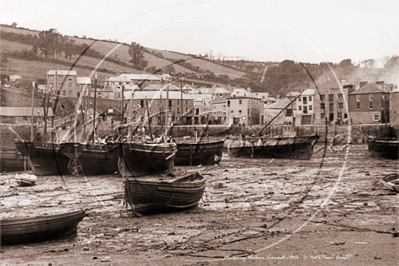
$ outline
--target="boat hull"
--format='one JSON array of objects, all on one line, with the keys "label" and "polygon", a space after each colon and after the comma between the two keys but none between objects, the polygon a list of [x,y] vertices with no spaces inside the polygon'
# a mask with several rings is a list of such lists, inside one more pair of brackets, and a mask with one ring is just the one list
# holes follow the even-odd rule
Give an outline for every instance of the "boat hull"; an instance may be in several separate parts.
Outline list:
[{"label": "boat hull", "polygon": [[381,157],[391,159],[398,159],[399,157],[399,140],[394,140],[374,139],[369,139],[368,142],[368,148],[370,152],[371,152],[373,156]]},{"label": "boat hull", "polygon": [[119,171],[122,176],[131,176],[135,177],[159,173],[171,172],[174,168],[175,155],[176,151],[176,145],[167,143],[158,144],[152,143],[121,143],[121,155],[119,159]]},{"label": "boat hull", "polygon": [[202,141],[198,142],[192,141],[177,141],[177,150],[175,162],[176,165],[208,165],[217,164],[221,161],[222,157],[222,149],[224,145],[224,141],[222,140],[220,141]]},{"label": "boat hull", "polygon": [[25,156],[14,147],[1,147],[0,152],[0,172],[7,171],[7,172],[12,171],[23,171],[27,168],[28,162],[28,160],[26,156]]},{"label": "boat hull", "polygon": [[127,178],[125,184],[125,194],[127,202],[134,208],[138,207],[139,211],[161,210],[165,210],[165,208],[180,208],[178,209],[188,208],[197,205],[204,193],[206,182],[205,178],[198,173],[194,173],[179,178],[167,180],[162,180],[158,177],[132,178]]},{"label": "boat hull", "polygon": [[16,141],[16,147],[21,153],[29,158],[29,163],[35,175],[39,176],[50,175],[69,175],[68,166],[70,159],[61,152],[61,148],[60,144],[54,143],[31,142],[29,141]]},{"label": "boat hull", "polygon": [[118,161],[120,154],[120,144],[118,143],[95,144],[75,143],[61,143],[61,151],[65,156],[69,158],[68,166],[68,170],[69,174],[74,175],[82,174],[85,175],[102,175],[113,174],[118,171]]},{"label": "boat hull", "polygon": [[7,245],[35,242],[59,238],[60,237],[76,234],[78,224],[85,216],[84,210],[48,216],[41,216],[33,218],[6,220],[1,220],[1,245]]},{"label": "boat hull", "polygon": [[297,159],[310,159],[313,154],[313,148],[319,136],[313,135],[312,136],[294,137],[265,137],[254,139],[256,138],[248,138],[244,140],[240,139],[234,140],[227,140],[226,144],[229,156],[232,157],[255,158]]}]

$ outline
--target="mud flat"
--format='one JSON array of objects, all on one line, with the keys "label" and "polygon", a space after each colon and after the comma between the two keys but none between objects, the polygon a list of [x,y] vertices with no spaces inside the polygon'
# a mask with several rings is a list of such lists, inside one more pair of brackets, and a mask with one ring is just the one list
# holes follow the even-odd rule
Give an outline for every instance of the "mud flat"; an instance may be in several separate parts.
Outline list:
[{"label": "mud flat", "polygon": [[378,180],[386,174],[397,172],[399,167],[398,161],[373,158],[368,154],[367,145],[342,145],[327,149],[323,159],[324,149],[320,144],[311,160],[244,159],[230,158],[224,154],[220,165],[205,167],[178,167],[178,171],[184,172],[199,171],[208,179],[204,196],[197,207],[183,211],[144,215],[138,218],[125,207],[123,197],[123,179],[116,175],[97,177],[77,177],[65,176],[39,177],[34,187],[19,187],[15,180],[15,173],[4,173],[0,176],[1,206],[1,218],[19,218],[63,212],[68,209],[85,209],[87,215],[78,226],[78,235],[72,238],[31,244],[1,247],[1,265],[129,265],[133,263],[137,265],[289,265],[398,265],[398,221],[399,199],[396,193],[378,185]]}]

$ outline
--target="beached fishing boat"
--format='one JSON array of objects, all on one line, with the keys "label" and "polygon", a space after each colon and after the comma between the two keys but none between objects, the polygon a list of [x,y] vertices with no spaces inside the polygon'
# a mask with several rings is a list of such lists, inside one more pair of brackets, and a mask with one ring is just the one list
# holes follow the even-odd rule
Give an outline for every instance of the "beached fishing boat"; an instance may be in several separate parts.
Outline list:
[{"label": "beached fishing boat", "polygon": [[257,158],[267,158],[290,159],[310,159],[313,154],[313,149],[319,137],[317,134],[307,136],[294,137],[274,136],[248,137],[241,137],[225,140],[228,153],[230,157]]},{"label": "beached fishing boat", "polygon": [[46,142],[36,142],[21,140],[15,140],[16,147],[20,153],[28,157],[30,166],[34,174],[38,176],[51,175],[69,175],[68,166],[70,159],[61,152],[61,145],[56,143]]},{"label": "beached fishing boat", "polygon": [[154,143],[150,141],[133,141],[131,142],[121,143],[121,155],[118,162],[119,171],[122,176],[131,176],[135,177],[159,173],[165,173],[173,171],[174,167],[175,155],[177,151],[176,144],[174,143]]},{"label": "beached fishing boat", "polygon": [[217,164],[221,161],[222,157],[222,149],[224,145],[224,140],[207,140],[203,139],[199,140],[193,140],[185,138],[179,138],[175,139],[177,146],[177,150],[175,162],[175,165],[208,165]]},{"label": "beached fishing boat", "polygon": [[1,244],[5,245],[36,242],[75,235],[77,231],[77,226],[85,216],[85,212],[82,210],[59,214],[20,219],[5,219],[0,221],[1,235]]},{"label": "beached fishing boat", "polygon": [[373,156],[382,157],[390,159],[398,159],[399,157],[399,140],[395,139],[387,139],[370,137],[369,135],[368,142],[368,148],[369,152],[371,152]]},{"label": "beached fishing boat", "polygon": [[149,176],[141,178],[127,178],[125,182],[125,195],[127,203],[131,206],[133,210],[140,212],[159,210],[163,211],[168,208],[188,208],[197,205],[204,193],[206,180],[200,173],[193,173],[172,179],[167,177],[163,178],[159,176]]},{"label": "beached fishing boat", "polygon": [[11,147],[3,146],[1,147],[0,148],[0,172],[7,171],[7,172],[14,171],[24,171],[28,166],[28,161],[27,157],[17,150],[16,147]]},{"label": "beached fishing boat", "polygon": [[74,175],[82,174],[85,175],[102,175],[113,174],[118,171],[118,160],[121,153],[120,150],[120,144],[111,142],[105,143],[87,143],[68,142],[60,144],[61,148],[61,153],[66,156],[69,160],[67,167],[69,174]]}]

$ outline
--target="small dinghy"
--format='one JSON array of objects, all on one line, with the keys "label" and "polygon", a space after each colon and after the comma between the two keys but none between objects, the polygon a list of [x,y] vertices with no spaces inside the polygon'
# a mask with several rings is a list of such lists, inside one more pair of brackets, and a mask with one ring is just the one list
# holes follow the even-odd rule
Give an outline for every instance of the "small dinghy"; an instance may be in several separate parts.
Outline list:
[{"label": "small dinghy", "polygon": [[36,179],[37,181],[37,177],[36,175],[26,174],[16,174],[15,177],[16,180],[20,186],[31,186],[35,185]]},{"label": "small dinghy", "polygon": [[85,212],[82,210],[59,214],[20,219],[5,219],[0,221],[1,241],[1,245],[6,245],[35,242],[53,239],[61,237],[68,237],[77,233],[77,226],[81,220],[85,217]]}]

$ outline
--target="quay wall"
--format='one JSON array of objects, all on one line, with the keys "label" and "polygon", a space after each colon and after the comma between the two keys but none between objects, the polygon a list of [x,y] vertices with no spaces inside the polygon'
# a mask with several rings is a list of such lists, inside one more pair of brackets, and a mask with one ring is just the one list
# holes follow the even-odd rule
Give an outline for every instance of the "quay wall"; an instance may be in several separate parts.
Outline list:
[{"label": "quay wall", "polygon": [[[355,144],[359,144],[366,143],[368,136],[374,136],[381,137],[386,136],[389,132],[389,130],[395,132],[396,136],[399,136],[399,123],[397,124],[390,124],[387,126],[384,124],[372,124],[350,125],[332,125],[328,126],[322,125],[302,125],[294,127],[292,126],[272,126],[262,131],[262,134],[282,135],[285,133],[295,131],[298,136],[311,135],[309,134],[317,133],[320,137],[319,141],[324,141],[327,131],[327,140],[331,140],[335,137],[339,137],[342,142],[346,142],[351,135],[350,143]],[[225,125],[191,125],[187,126],[175,126],[170,129],[169,133],[172,137],[195,136],[195,132],[197,132],[197,136],[207,136],[222,137],[242,135],[253,135],[263,128],[263,125],[243,126],[233,126],[229,127]],[[151,129],[153,134],[158,135],[164,132],[165,128],[156,126]]]}]

